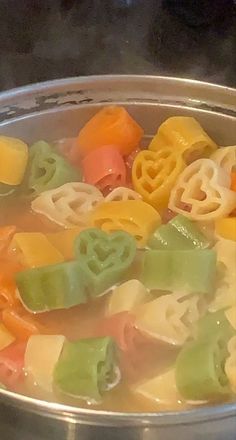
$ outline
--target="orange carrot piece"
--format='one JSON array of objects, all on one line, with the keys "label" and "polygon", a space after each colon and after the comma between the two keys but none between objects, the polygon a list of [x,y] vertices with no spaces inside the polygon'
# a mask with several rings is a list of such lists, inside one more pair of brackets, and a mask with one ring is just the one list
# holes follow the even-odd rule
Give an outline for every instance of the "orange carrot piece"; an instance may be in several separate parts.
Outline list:
[{"label": "orange carrot piece", "polygon": [[19,340],[23,341],[28,339],[31,335],[40,333],[39,329],[37,325],[32,318],[22,311],[21,307],[15,309],[4,309],[2,313],[2,321],[6,328]]},{"label": "orange carrot piece", "polygon": [[95,149],[107,145],[116,145],[122,155],[128,155],[138,146],[143,135],[143,130],[129,114],[125,108],[117,106],[107,106],[94,115],[85,125],[81,130],[71,150],[71,157],[76,161],[79,156],[84,156]]}]

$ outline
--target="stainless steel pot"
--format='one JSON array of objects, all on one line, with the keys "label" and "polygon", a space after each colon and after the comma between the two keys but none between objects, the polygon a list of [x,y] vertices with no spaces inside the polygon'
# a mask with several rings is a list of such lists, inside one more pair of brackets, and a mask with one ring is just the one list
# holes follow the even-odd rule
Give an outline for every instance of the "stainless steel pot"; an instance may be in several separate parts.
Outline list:
[{"label": "stainless steel pot", "polygon": [[[211,135],[222,145],[233,144],[236,140],[236,90],[200,82],[173,78],[142,76],[104,76],[102,77],[74,78],[43,83],[5,92],[0,95],[0,133],[17,136],[30,142],[43,138],[50,140],[74,136],[86,120],[100,107],[109,103],[122,103],[143,126],[147,135],[153,135],[161,122],[171,115],[195,115],[207,131]],[[179,438],[183,440],[236,440],[236,403],[187,411],[180,413],[136,414],[99,412],[39,401],[9,392],[0,391],[0,440],[88,440],[92,439],[101,440],[107,439],[112,440],[175,440]]]}]

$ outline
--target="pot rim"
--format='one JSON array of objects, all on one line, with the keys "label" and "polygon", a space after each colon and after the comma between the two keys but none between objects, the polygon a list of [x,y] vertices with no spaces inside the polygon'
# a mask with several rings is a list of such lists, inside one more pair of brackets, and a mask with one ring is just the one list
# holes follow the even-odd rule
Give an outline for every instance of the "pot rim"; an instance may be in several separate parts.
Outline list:
[{"label": "pot rim", "polygon": [[[96,90],[97,86],[110,84],[112,87],[118,80],[118,84],[147,85],[149,96],[139,101],[137,97],[126,102],[150,102],[155,103],[157,96],[161,96],[162,102],[166,102],[161,90],[153,91],[153,99],[150,97],[151,86],[165,84],[171,88],[174,84],[185,93],[170,96],[166,101],[182,104],[189,98],[188,107],[199,108],[227,114],[227,110],[230,110],[229,116],[236,118],[236,89],[229,87],[197,80],[165,76],[143,75],[92,75],[94,76],[73,77],[40,82],[16,88],[0,93],[0,106],[7,106],[15,103],[20,106],[19,99],[51,93],[60,93],[69,87],[76,87],[83,91]],[[181,411],[142,413],[103,411],[91,409],[86,409],[52,402],[44,401],[9,391],[0,389],[0,402],[24,410],[45,416],[76,423],[107,426],[119,426],[122,422],[122,426],[161,426],[198,423],[229,418],[236,416],[236,402]],[[191,99],[188,95],[192,90]],[[198,98],[198,92],[202,92]],[[200,97],[202,93],[205,98]],[[79,91],[76,88],[75,93]]]}]

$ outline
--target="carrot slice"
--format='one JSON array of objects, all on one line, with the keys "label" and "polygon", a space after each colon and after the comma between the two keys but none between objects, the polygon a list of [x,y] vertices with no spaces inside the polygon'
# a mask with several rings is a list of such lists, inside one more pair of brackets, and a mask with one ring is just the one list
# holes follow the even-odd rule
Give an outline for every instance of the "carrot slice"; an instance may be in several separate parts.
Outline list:
[{"label": "carrot slice", "polygon": [[137,147],[143,135],[143,130],[129,114],[124,107],[114,106],[107,106],[94,115],[85,125],[80,131],[71,151],[71,157],[76,161],[79,156],[84,156],[95,149],[107,145],[116,145],[122,155],[127,155],[131,153],[131,151]]}]

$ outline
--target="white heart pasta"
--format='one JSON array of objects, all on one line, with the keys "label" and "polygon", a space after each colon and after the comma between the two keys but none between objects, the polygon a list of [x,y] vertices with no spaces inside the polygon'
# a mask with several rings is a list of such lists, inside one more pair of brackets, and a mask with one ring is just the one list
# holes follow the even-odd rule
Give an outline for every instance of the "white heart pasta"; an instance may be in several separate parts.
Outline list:
[{"label": "white heart pasta", "polygon": [[146,303],[149,297],[147,290],[143,284],[138,280],[134,279],[126,282],[115,288],[111,294],[108,299],[107,311],[107,315],[112,315],[120,312],[127,311],[132,311],[136,307],[141,304]]},{"label": "white heart pasta", "polygon": [[130,188],[124,187],[118,187],[111,191],[105,198],[105,202],[118,201],[123,201],[140,200],[142,199],[141,195],[135,191]]},{"label": "white heart pasta", "polygon": [[228,173],[211,159],[199,159],[188,166],[181,174],[175,186],[171,192],[169,203],[169,208],[173,211],[184,215],[193,220],[211,221],[229,215],[236,207],[236,193],[230,190],[230,177]]},{"label": "white heart pasta", "polygon": [[88,214],[101,202],[105,200],[101,192],[94,186],[85,183],[75,182],[71,182],[63,185],[55,189],[43,192],[32,202],[31,206],[32,210],[45,216],[56,223],[65,227],[70,228],[76,226],[85,226],[88,221]]},{"label": "white heart pasta", "polygon": [[229,355],[226,361],[225,366],[225,372],[228,378],[231,388],[234,393],[236,393],[236,336],[233,336],[228,343],[228,347]]},{"label": "white heart pasta", "polygon": [[192,333],[194,324],[198,321],[201,316],[201,310],[200,297],[197,295],[185,297],[178,293],[172,293],[160,297],[140,307],[137,314],[136,327],[142,332],[152,337],[166,342],[173,345],[182,346]]},{"label": "white heart pasta", "polygon": [[221,278],[219,281],[218,287],[216,289],[215,296],[213,300],[209,306],[209,311],[214,312],[218,310],[236,305],[236,242],[230,240],[220,239],[216,244],[214,248],[217,254],[217,259],[219,267],[219,272],[221,272]]},{"label": "white heart pasta", "polygon": [[229,174],[231,173],[234,167],[236,167],[236,145],[234,146],[222,147],[215,151],[210,157],[211,159],[221,167]]}]

